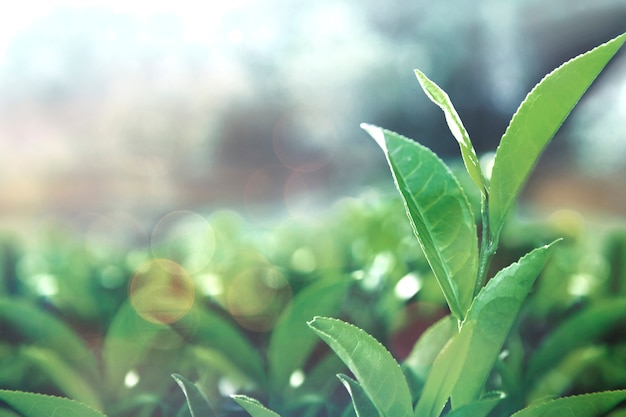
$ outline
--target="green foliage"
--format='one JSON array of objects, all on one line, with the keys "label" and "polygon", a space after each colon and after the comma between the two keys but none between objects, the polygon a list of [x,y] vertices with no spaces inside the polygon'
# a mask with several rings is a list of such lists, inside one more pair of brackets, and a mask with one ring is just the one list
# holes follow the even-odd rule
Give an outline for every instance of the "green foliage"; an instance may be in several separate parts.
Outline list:
[{"label": "green foliage", "polygon": [[[202,230],[181,227],[174,236],[159,236],[162,247],[128,249],[99,246],[80,250],[66,239],[6,257],[15,260],[0,290],[0,388],[0,416],[35,417],[52,414],[120,417],[241,415],[242,409],[253,417],[301,416],[310,417],[472,417],[567,415],[586,417],[603,415],[626,399],[625,383],[626,343],[616,330],[623,327],[625,314],[623,260],[624,234],[592,229],[594,239],[586,239],[582,225],[571,230],[554,219],[531,226],[508,216],[543,149],[586,89],[626,40],[625,34],[557,68],[531,91],[514,116],[498,147],[493,173],[483,172],[469,135],[446,92],[419,71],[415,73],[426,95],[441,108],[461,151],[460,170],[443,162],[431,150],[389,130],[362,125],[383,149],[400,198],[377,194],[340,201],[326,222],[290,222],[254,229],[232,212],[219,212],[202,221]],[[163,320],[138,308],[129,292],[135,272],[152,254],[175,259],[190,270],[195,302],[180,318]],[[58,283],[59,292],[42,290],[37,282]],[[582,278],[590,281],[586,293],[571,286]],[[598,393],[579,395],[589,391],[589,380],[598,382]],[[434,310],[427,320],[418,312]],[[51,397],[24,391],[53,393]]]},{"label": "green foliage", "polygon": [[48,417],[52,415],[61,415],[69,417],[104,417],[104,415],[98,411],[78,402],[65,398],[26,392],[0,390],[0,400],[6,403],[19,412],[28,417]]},{"label": "green foliage", "polygon": [[546,76],[526,97],[511,120],[496,152],[489,190],[489,223],[490,237],[493,241],[497,241],[506,216],[514,203],[524,183],[535,165],[538,158],[563,122],[588,88],[609,61],[626,41],[626,33],[569,61]]},{"label": "green foliage", "polygon": [[193,383],[182,376],[174,373],[172,376],[179,386],[185,395],[190,412],[192,417],[214,417],[215,415],[207,400],[200,391]]},{"label": "green foliage", "polygon": [[444,294],[453,315],[459,320],[463,319],[472,299],[478,263],[478,247],[473,213],[461,187],[448,167],[430,150],[397,134],[369,125],[361,126],[376,140],[385,153],[392,171],[396,185],[402,196],[407,212],[415,233]]},{"label": "green foliage", "polygon": [[358,382],[370,399],[381,417],[402,416],[410,416],[412,412],[412,403],[410,391],[401,369],[390,353],[377,341],[362,330],[350,324],[334,319],[317,317],[308,323],[312,330],[328,344],[343,361],[357,378]]}]

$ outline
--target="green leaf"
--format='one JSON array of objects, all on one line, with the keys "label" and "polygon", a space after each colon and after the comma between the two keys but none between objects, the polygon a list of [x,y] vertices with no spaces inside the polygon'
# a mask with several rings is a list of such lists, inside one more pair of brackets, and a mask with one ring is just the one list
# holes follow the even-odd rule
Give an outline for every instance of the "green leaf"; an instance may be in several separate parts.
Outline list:
[{"label": "green leaf", "polygon": [[447,414],[446,417],[486,417],[500,401],[506,397],[503,392],[491,392],[481,399],[465,405]]},{"label": "green leaf", "polygon": [[62,321],[49,313],[36,308],[23,300],[1,298],[0,303],[0,327],[5,323],[26,338],[26,342],[41,347],[48,348],[55,352],[65,361],[92,381],[97,381],[99,377],[95,359],[78,335]]},{"label": "green leaf", "polygon": [[597,76],[626,40],[626,33],[606,43],[567,62],[549,74],[536,85],[519,107],[502,138],[496,154],[490,182],[489,197],[489,214],[490,234],[493,241],[497,240],[506,217],[541,153],[576,104]]},{"label": "green leaf", "polygon": [[505,341],[517,318],[520,309],[540,272],[547,261],[555,242],[551,244],[535,249],[515,263],[497,273],[478,294],[461,327],[460,334],[469,333],[470,340],[469,349],[459,377],[451,396],[452,408],[456,409],[477,399],[480,395]]},{"label": "green leaf", "polygon": [[388,351],[375,339],[364,331],[350,324],[331,318],[316,317],[307,324],[325,341],[350,369],[376,408],[381,417],[409,417],[412,413],[412,399],[407,383],[399,365]]},{"label": "green leaf", "polygon": [[123,381],[126,374],[145,358],[147,351],[154,346],[162,335],[171,331],[167,326],[147,322],[136,313],[130,302],[126,301],[115,315],[107,331],[103,345],[103,368],[106,385],[113,393],[123,388]]},{"label": "green leaf", "polygon": [[626,390],[620,390],[618,391],[608,391],[561,398],[535,405],[532,405],[515,413],[510,417],[551,417],[555,416],[572,417],[600,417],[615,407],[621,402],[626,400]]},{"label": "green leaf", "polygon": [[402,364],[405,369],[407,368],[418,378],[422,381],[425,380],[433,363],[446,344],[458,331],[457,321],[448,315],[441,319],[431,326],[421,335],[408,356]]},{"label": "green leaf", "polygon": [[556,365],[571,352],[586,345],[593,343],[611,330],[626,317],[626,300],[621,299],[603,300],[600,304],[588,307],[565,321],[547,336],[530,358],[527,375],[528,383],[532,385],[536,378]]},{"label": "green leaf", "polygon": [[356,381],[343,374],[336,375],[348,391],[352,399],[353,406],[355,410],[357,417],[380,417],[380,416],[374,405],[360,384]]},{"label": "green leaf", "polygon": [[470,176],[483,195],[487,189],[482,171],[480,167],[479,161],[468,134],[447,93],[431,80],[424,75],[421,71],[415,69],[415,73],[422,88],[430,100],[439,106],[444,112],[447,124],[450,130],[460,146],[463,160],[467,170]]},{"label": "green leaf", "polygon": [[189,409],[192,417],[215,417],[216,415],[207,400],[197,387],[196,385],[181,375],[177,374],[172,374],[172,376],[183,392],[186,398]]},{"label": "green leaf", "polygon": [[258,400],[248,397],[244,395],[233,395],[232,398],[253,417],[280,417],[280,415],[262,405]]},{"label": "green leaf", "polygon": [[97,409],[103,409],[99,394],[91,384],[87,382],[83,376],[79,374],[77,370],[67,364],[58,353],[51,350],[32,346],[25,346],[19,352],[31,361],[30,362],[36,364],[38,371],[43,374],[58,387],[63,394],[73,399]]},{"label": "green leaf", "polygon": [[429,149],[395,133],[370,125],[360,125],[376,140],[385,153],[393,175],[396,186],[400,192],[413,229],[441,288],[452,313],[457,319],[462,320],[472,301],[477,274],[478,256],[478,246],[475,219],[468,201],[461,187],[447,166]]},{"label": "green leaf", "polygon": [[454,388],[466,359],[470,344],[471,328],[476,323],[468,322],[465,332],[455,334],[453,338],[446,344],[435,360],[427,377],[422,394],[415,408],[414,417],[438,417],[444,408]]},{"label": "green leaf", "polygon": [[552,365],[549,370],[534,382],[530,384],[524,384],[529,388],[529,392],[526,396],[526,403],[532,403],[538,400],[543,400],[560,396],[575,383],[577,377],[587,369],[595,368],[598,369],[598,361],[607,357],[607,350],[605,346],[591,346],[575,350],[566,355],[565,358],[558,360],[556,365]]},{"label": "green leaf", "polygon": [[0,400],[6,403],[25,417],[48,417],[52,416],[75,417],[106,417],[102,413],[76,401],[65,398],[19,391],[0,390]]},{"label": "green leaf", "polygon": [[170,325],[192,343],[216,350],[218,352],[252,381],[260,385],[265,385],[266,379],[263,362],[259,352],[235,325],[215,312],[207,309],[195,308],[179,321]]},{"label": "green leaf", "polygon": [[321,281],[302,290],[296,295],[273,329],[268,350],[269,373],[271,386],[274,391],[279,392],[286,387],[293,372],[303,367],[310,354],[313,350],[318,340],[314,333],[310,331],[306,324],[307,321],[316,316],[332,316],[336,314],[345,295],[349,282]]}]

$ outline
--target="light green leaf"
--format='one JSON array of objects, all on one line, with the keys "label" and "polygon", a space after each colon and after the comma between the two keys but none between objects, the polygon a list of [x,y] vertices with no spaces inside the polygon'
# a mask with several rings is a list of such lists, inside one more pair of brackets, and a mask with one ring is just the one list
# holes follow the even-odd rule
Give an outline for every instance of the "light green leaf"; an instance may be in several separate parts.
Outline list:
[{"label": "light green leaf", "polygon": [[519,107],[502,138],[496,154],[490,182],[489,199],[490,234],[493,241],[497,240],[506,217],[541,153],[576,104],[597,76],[626,40],[626,33],[606,43],[567,62],[549,74],[536,85]]},{"label": "light green leaf", "polygon": [[362,126],[378,143],[385,153],[393,175],[396,186],[400,192],[413,229],[441,288],[452,313],[459,320],[463,319],[472,301],[477,274],[478,256],[477,236],[474,216],[468,201],[459,183],[445,164],[429,149],[395,133],[370,125],[363,124]]},{"label": "light green leaf", "polygon": [[286,387],[293,372],[303,367],[318,340],[314,333],[307,327],[306,322],[316,316],[332,316],[336,314],[345,295],[349,282],[321,281],[302,290],[295,296],[287,310],[280,317],[272,332],[268,350],[269,373],[271,386],[274,391],[279,392]]},{"label": "light green leaf", "polygon": [[348,391],[352,399],[353,406],[356,413],[357,417],[380,417],[380,416],[374,405],[360,384],[356,381],[343,374],[336,375]]},{"label": "light green leaf", "polygon": [[599,304],[586,308],[565,321],[546,337],[539,347],[532,355],[529,361],[527,376],[527,383],[532,385],[536,378],[556,365],[571,352],[579,348],[594,342],[612,329],[626,317],[626,300],[622,299],[604,300]]},{"label": "light green leaf", "polygon": [[0,400],[6,403],[25,417],[61,417],[106,417],[102,413],[76,401],[65,398],[19,391],[0,390]]},{"label": "light green leaf", "polygon": [[465,405],[447,414],[446,417],[486,417],[500,401],[507,396],[502,392],[490,392],[481,399]]},{"label": "light green leaf", "polygon": [[376,408],[381,417],[409,417],[412,413],[412,399],[407,383],[399,365],[388,351],[375,339],[364,331],[350,324],[331,318],[316,317],[307,324],[334,350],[352,372]]},{"label": "light green leaf", "polygon": [[23,300],[0,298],[0,327],[7,325],[15,330],[21,335],[25,337],[27,343],[31,343],[39,347],[46,347],[57,353],[64,360],[82,373],[92,381],[98,381],[99,375],[95,359],[78,335],[62,321],[49,313],[36,308]]},{"label": "light green leaf", "polygon": [[479,161],[468,134],[447,93],[431,80],[424,75],[421,71],[415,69],[415,73],[422,88],[430,100],[439,106],[444,112],[447,124],[450,130],[460,146],[463,160],[467,170],[470,176],[480,191],[485,194],[487,189]]},{"label": "light green leaf", "polygon": [[452,408],[456,409],[477,399],[480,395],[505,341],[517,318],[520,309],[540,272],[547,261],[554,243],[533,250],[515,263],[497,273],[478,294],[466,318],[461,327],[460,334],[471,333],[469,349],[459,377],[451,396]]},{"label": "light green leaf", "polygon": [[258,400],[248,397],[244,395],[233,395],[232,398],[253,417],[280,417],[280,415],[262,405]]},{"label": "light green leaf", "polygon": [[125,375],[146,357],[146,352],[154,346],[162,335],[171,331],[167,326],[154,324],[143,320],[135,311],[130,302],[126,301],[119,309],[108,328],[103,345],[102,355],[103,359],[103,368],[106,385],[112,392],[116,392],[124,388],[123,382]]},{"label": "light green leaf", "polygon": [[515,413],[510,417],[551,417],[555,416],[564,417],[601,417],[620,403],[626,399],[626,390],[619,390],[617,391],[607,391],[581,395],[561,398],[535,405],[532,405]]},{"label": "light green leaf", "polygon": [[465,361],[469,347],[472,326],[474,326],[475,322],[469,322],[464,332],[456,334],[444,347],[433,363],[427,378],[425,384],[422,394],[415,408],[414,417],[438,417],[444,408],[450,397]]},{"label": "light green leaf", "polygon": [[454,335],[458,333],[458,326],[457,321],[448,315],[438,321],[430,327],[422,334],[405,360],[402,365],[406,369],[408,368],[414,375],[422,381],[425,380],[433,363],[446,344]]},{"label": "light green leaf", "polygon": [[206,398],[199,390],[196,385],[181,375],[177,374],[172,374],[172,376],[183,392],[186,398],[189,409],[192,417],[215,417],[216,415]]}]

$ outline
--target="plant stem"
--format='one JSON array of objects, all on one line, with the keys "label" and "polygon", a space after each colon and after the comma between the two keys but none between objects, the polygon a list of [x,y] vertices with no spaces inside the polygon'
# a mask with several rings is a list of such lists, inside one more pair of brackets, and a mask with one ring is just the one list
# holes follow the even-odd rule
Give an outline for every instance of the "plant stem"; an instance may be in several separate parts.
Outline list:
[{"label": "plant stem", "polygon": [[484,195],[482,199],[482,207],[481,211],[482,219],[482,227],[481,246],[479,254],[479,265],[478,272],[474,294],[475,297],[485,284],[490,263],[493,256],[496,252],[498,244],[497,237],[492,242],[490,235],[489,219],[488,206],[489,208],[488,196]]}]

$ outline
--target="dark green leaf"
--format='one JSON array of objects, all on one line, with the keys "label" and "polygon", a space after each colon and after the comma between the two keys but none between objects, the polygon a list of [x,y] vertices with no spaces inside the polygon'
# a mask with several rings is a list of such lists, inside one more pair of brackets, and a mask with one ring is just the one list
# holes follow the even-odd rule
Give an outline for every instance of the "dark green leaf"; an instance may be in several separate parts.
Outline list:
[{"label": "dark green leaf", "polygon": [[5,323],[25,337],[27,342],[37,346],[51,349],[75,369],[80,370],[89,380],[96,381],[100,378],[94,357],[84,344],[76,332],[69,328],[66,324],[49,313],[41,311],[24,301],[15,299],[0,299],[0,323]]},{"label": "dark green leaf", "polygon": [[302,290],[295,296],[287,310],[283,313],[272,332],[268,350],[269,373],[272,389],[280,392],[288,383],[291,373],[303,367],[318,340],[314,333],[307,327],[306,322],[316,316],[333,316],[338,310],[350,282],[323,281],[312,285]]},{"label": "dark green leaf", "polygon": [[205,347],[213,349],[221,354],[245,375],[254,382],[261,385],[265,384],[266,379],[263,362],[258,351],[238,328],[232,323],[213,311],[199,308],[195,308],[178,322],[171,325],[174,329],[193,343],[200,344]]},{"label": "dark green leaf", "polygon": [[25,417],[48,417],[52,416],[75,417],[106,417],[102,413],[92,408],[73,400],[65,398],[19,391],[0,390],[0,400],[6,403]]},{"label": "dark green leaf", "polygon": [[355,410],[357,417],[380,417],[374,405],[371,400],[358,382],[343,374],[339,374],[338,377],[348,391],[352,399],[353,406]]},{"label": "dark green leaf", "polygon": [[374,338],[362,330],[350,324],[334,319],[317,317],[307,324],[326,342],[345,363],[355,376],[367,395],[372,401],[381,417],[409,417],[412,413],[412,400],[408,386],[400,367],[390,353]]},{"label": "dark green leaf", "polygon": [[174,373],[172,376],[179,386],[185,395],[190,412],[192,417],[215,417],[216,415],[207,400],[197,387],[190,381],[182,376]]},{"label": "dark green leaf", "polygon": [[33,346],[25,346],[19,352],[30,360],[29,361],[37,366],[39,372],[44,375],[65,395],[80,402],[97,409],[102,409],[102,405],[100,397],[96,389],[74,368],[68,365],[58,353],[48,349],[44,349]]},{"label": "dark green leaf", "polygon": [[540,375],[556,365],[571,352],[586,345],[593,343],[610,331],[619,323],[624,321],[626,316],[626,300],[621,299],[604,300],[599,304],[586,308],[565,321],[546,337],[539,347],[531,356],[528,367],[528,382],[531,383]]},{"label": "dark green leaf", "polygon": [[477,274],[478,256],[478,248],[475,219],[468,201],[461,187],[447,166],[430,150],[398,134],[369,125],[361,125],[378,143],[385,153],[393,175],[396,186],[401,194],[414,231],[443,292],[453,315],[459,320],[463,319],[472,301]]},{"label": "dark green leaf", "polygon": [[489,221],[492,240],[497,241],[506,216],[540,155],[570,112],[597,76],[626,40],[626,33],[615,39],[569,61],[549,74],[535,86],[522,103],[513,117],[505,133],[497,150],[491,177],[489,193]]},{"label": "dark green leaf", "polygon": [[560,396],[576,381],[576,377],[587,369],[598,365],[598,361],[607,355],[607,349],[603,346],[591,346],[569,352],[565,357],[558,360],[556,365],[552,365],[544,374],[534,382],[530,384],[526,384],[530,389],[526,397],[526,403],[532,403],[538,400],[543,400]]},{"label": "dark green leaf", "polygon": [[626,390],[621,390],[617,391],[608,391],[561,398],[535,405],[532,405],[515,413],[510,417],[583,417],[601,417],[620,403],[626,399]]},{"label": "dark green leaf", "polygon": [[534,250],[523,257],[517,262],[497,273],[478,294],[460,330],[461,335],[467,332],[471,334],[468,353],[460,375],[451,396],[453,410],[478,399],[481,392],[508,335],[517,318],[520,309],[532,287],[537,277],[547,261],[554,243]]},{"label": "dark green leaf", "polygon": [[422,88],[431,101],[438,105],[444,112],[447,124],[450,130],[460,146],[463,160],[467,170],[470,176],[480,191],[485,194],[487,189],[483,175],[480,166],[479,161],[468,134],[448,95],[440,87],[418,70],[414,71]]},{"label": "dark green leaf", "polygon": [[280,417],[280,415],[262,405],[258,400],[248,397],[244,395],[233,395],[232,398],[253,417]]}]

